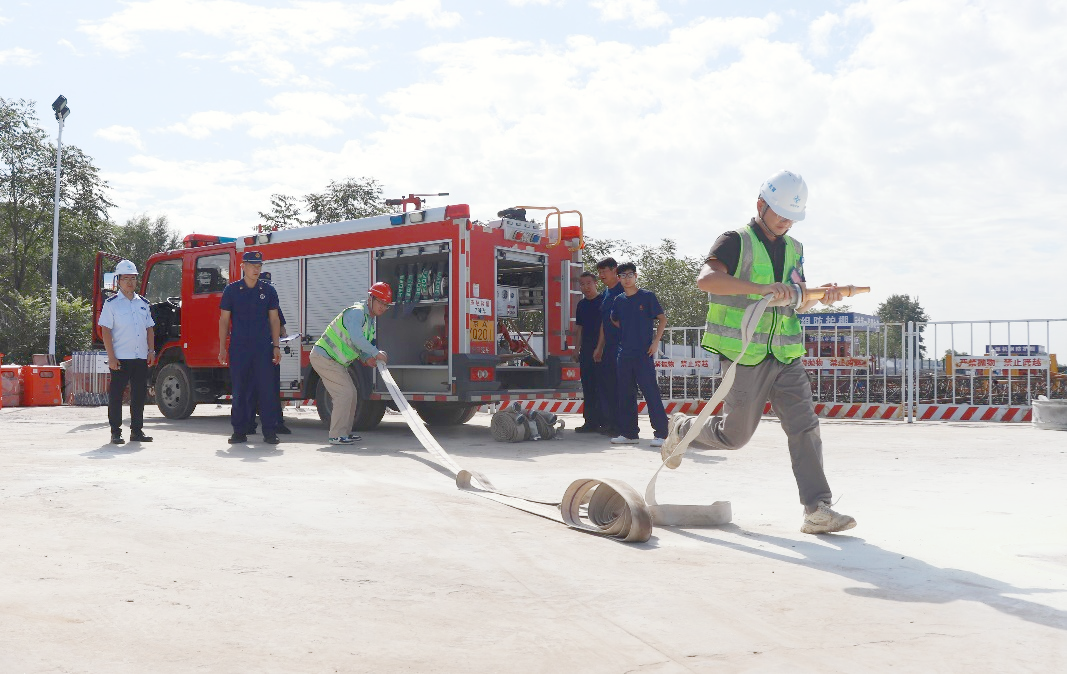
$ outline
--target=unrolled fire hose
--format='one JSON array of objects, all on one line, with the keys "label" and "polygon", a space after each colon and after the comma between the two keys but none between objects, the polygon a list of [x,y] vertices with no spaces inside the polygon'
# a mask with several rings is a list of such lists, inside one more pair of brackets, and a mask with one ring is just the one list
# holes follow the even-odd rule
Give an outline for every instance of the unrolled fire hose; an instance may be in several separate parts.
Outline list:
[{"label": "unrolled fire hose", "polygon": [[[395,405],[418,440],[439,464],[453,472],[460,489],[532,514],[563,523],[572,528],[591,533],[617,538],[625,542],[647,542],[651,536],[653,524],[661,526],[704,526],[727,524],[733,519],[730,501],[718,501],[708,505],[658,504],[655,493],[657,476],[668,463],[676,466],[712,412],[725,398],[733,384],[737,362],[732,363],[724,375],[720,385],[693,421],[688,432],[664,459],[647,484],[644,499],[628,484],[618,480],[585,478],[572,481],[561,501],[544,501],[506,493],[500,490],[482,473],[462,468],[438,443],[406,400],[385,364],[379,361],[377,367]],[[747,349],[760,319],[769,306],[798,306],[811,299],[819,299],[826,293],[824,288],[803,289],[794,285],[791,299],[777,300],[770,294],[746,308],[742,323],[742,352]],[[869,292],[870,288],[843,286],[839,288],[845,296]]]}]

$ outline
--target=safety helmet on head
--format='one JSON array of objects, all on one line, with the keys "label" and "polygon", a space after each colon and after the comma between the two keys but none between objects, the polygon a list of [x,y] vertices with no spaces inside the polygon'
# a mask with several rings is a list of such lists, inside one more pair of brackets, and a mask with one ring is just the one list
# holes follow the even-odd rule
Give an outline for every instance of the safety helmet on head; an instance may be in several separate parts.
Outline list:
[{"label": "safety helmet on head", "polygon": [[370,287],[369,292],[370,295],[389,305],[392,301],[392,289],[386,282],[377,282]]},{"label": "safety helmet on head", "polygon": [[782,218],[794,221],[802,221],[805,217],[805,211],[808,194],[808,189],[802,176],[786,170],[781,170],[769,177],[761,186],[759,195],[775,214]]},{"label": "safety helmet on head", "polygon": [[138,271],[134,263],[128,260],[122,260],[116,265],[114,273],[120,275],[137,275]]}]

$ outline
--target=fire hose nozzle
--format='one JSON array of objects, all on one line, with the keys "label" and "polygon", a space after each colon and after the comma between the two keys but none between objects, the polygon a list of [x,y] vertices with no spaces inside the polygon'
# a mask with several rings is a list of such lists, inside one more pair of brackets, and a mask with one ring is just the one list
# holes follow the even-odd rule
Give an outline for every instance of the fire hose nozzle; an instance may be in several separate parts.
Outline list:
[{"label": "fire hose nozzle", "polygon": [[[779,300],[772,299],[767,306],[790,306],[796,309],[809,301],[822,299],[829,289],[825,287],[803,288],[796,284],[791,284],[792,291],[790,298]],[[851,297],[860,294],[870,292],[870,287],[850,285],[836,286],[844,297]]]}]

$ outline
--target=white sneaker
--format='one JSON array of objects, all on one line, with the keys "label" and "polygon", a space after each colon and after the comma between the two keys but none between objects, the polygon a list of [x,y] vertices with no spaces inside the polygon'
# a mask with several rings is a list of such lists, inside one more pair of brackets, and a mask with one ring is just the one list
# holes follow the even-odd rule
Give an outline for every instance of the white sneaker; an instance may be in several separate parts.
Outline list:
[{"label": "white sneaker", "polygon": [[350,436],[341,436],[339,437],[333,437],[329,438],[329,445],[349,445],[354,443],[359,438]]},{"label": "white sneaker", "polygon": [[821,534],[848,530],[854,528],[857,523],[855,519],[849,516],[837,513],[825,502],[819,502],[817,509],[813,512],[805,515],[804,522],[801,528],[801,532],[807,534]]},{"label": "white sneaker", "polygon": [[629,438],[622,435],[611,438],[611,444],[624,445],[633,445],[638,444],[639,439],[635,438]]},{"label": "white sneaker", "polygon": [[653,438],[650,443],[650,446],[654,448],[660,448],[664,443],[664,439],[660,438]]},{"label": "white sneaker", "polygon": [[660,446],[661,450],[661,458],[666,462],[666,466],[670,469],[675,469],[680,466],[682,459],[682,455],[672,457],[668,460],[681,439],[679,431],[679,423],[688,416],[683,413],[675,413],[670,416],[668,427],[667,437]]}]

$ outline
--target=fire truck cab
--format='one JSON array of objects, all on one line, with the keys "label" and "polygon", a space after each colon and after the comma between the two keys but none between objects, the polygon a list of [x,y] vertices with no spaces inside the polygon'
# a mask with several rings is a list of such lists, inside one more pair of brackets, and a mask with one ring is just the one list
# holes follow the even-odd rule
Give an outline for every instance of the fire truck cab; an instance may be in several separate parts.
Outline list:
[{"label": "fire truck cab", "polygon": [[[225,285],[240,278],[240,257],[245,250],[260,250],[279,296],[289,338],[283,344],[279,395],[287,401],[314,400],[321,418],[328,422],[331,406],[328,393],[309,363],[310,350],[331,320],[347,306],[365,301],[370,284],[382,280],[393,288],[394,304],[377,322],[377,345],[389,354],[389,368],[404,394],[427,423],[441,425],[465,423],[481,405],[505,399],[580,398],[580,373],[569,338],[577,305],[583,232],[580,213],[549,207],[545,225],[528,220],[522,207],[501,212],[506,216],[485,224],[471,221],[468,205],[459,204],[231,238],[194,234],[185,237],[183,248],[152,255],[142,271],[141,292],[152,305],[158,363],[150,370],[150,389],[162,414],[175,420],[190,416],[198,403],[228,401],[231,392],[228,369],[219,363],[219,305]],[[375,370],[356,362],[350,368],[359,396],[353,430],[372,428],[380,422],[391,400]],[[97,257],[94,296],[94,342],[102,341],[95,320],[108,293],[104,270],[118,258],[101,252]],[[563,226],[564,214],[577,214],[578,225]]]}]

